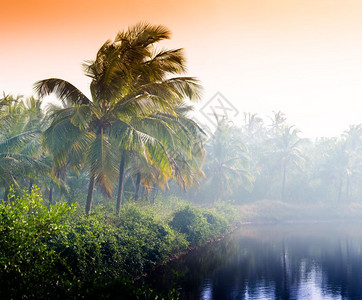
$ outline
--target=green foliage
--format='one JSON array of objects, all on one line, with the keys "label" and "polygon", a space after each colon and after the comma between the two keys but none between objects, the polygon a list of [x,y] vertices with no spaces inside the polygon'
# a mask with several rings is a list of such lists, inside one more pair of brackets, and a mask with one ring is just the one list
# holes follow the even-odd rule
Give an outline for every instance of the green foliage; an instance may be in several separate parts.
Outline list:
[{"label": "green foliage", "polygon": [[236,224],[240,223],[240,217],[238,212],[235,207],[236,206],[233,206],[229,203],[219,203],[215,205],[215,206],[212,210],[214,213],[218,215],[225,220],[229,224]]},{"label": "green foliage", "polygon": [[[118,216],[122,199],[125,168],[132,167],[142,178],[142,185],[149,190],[154,185],[164,186],[172,177],[184,188],[197,184],[202,174],[200,167],[203,155],[202,146],[199,139],[202,129],[185,115],[191,108],[186,105],[186,100],[195,101],[200,99],[201,86],[195,78],[182,76],[186,70],[184,55],[181,49],[159,51],[155,47],[156,43],[170,38],[170,31],[162,26],[154,26],[142,23],[118,33],[113,41],[107,40],[99,50],[94,60],[86,62],[84,66],[85,74],[92,79],[90,86],[90,99],[70,83],[62,79],[52,78],[39,81],[34,86],[36,92],[42,97],[54,93],[67,107],[54,109],[50,116],[51,124],[44,133],[44,143],[53,156],[53,174],[65,169],[85,167],[89,174],[89,191],[93,191],[95,186],[111,199],[118,181],[117,205],[116,212]],[[87,197],[86,214],[90,214],[93,201],[93,193],[89,192]],[[132,157],[133,166],[129,166],[128,156]],[[198,151],[191,155],[200,143]]]},{"label": "green foliage", "polygon": [[[11,295],[16,298],[20,298],[23,294],[34,298],[46,297],[45,291],[60,290],[64,287],[63,277],[68,274],[68,270],[64,262],[59,256],[48,244],[56,235],[67,229],[67,227],[62,221],[69,216],[74,207],[61,203],[53,206],[48,209],[43,203],[38,189],[34,187],[31,192],[24,192],[21,197],[16,195],[15,191],[11,188],[8,198],[0,203],[0,281],[2,282],[0,294]],[[58,268],[58,272],[54,272],[54,268]]]},{"label": "green foliage", "polygon": [[74,216],[68,222],[69,225],[68,230],[63,232],[50,242],[52,247],[66,262],[68,266],[71,270],[73,275],[80,281],[81,285],[88,284],[98,277],[106,278],[109,280],[121,275],[123,268],[122,249],[119,248],[117,241],[118,236],[115,227],[96,216],[92,216],[88,218],[84,216]]},{"label": "green foliage", "polygon": [[153,206],[142,203],[127,203],[121,208],[120,217],[109,217],[106,211],[100,209],[90,216],[86,216],[64,202],[48,207],[44,205],[38,189],[34,187],[31,192],[25,192],[19,195],[11,188],[8,199],[0,204],[1,219],[0,228],[0,279],[2,283],[0,295],[9,298],[23,298],[46,299],[52,297],[68,298],[77,295],[88,298],[96,297],[107,298],[117,295],[117,299],[170,299],[179,299],[175,290],[164,296],[146,286],[135,284],[130,280],[150,271],[158,264],[162,264],[175,254],[186,249],[190,243],[194,246],[200,245],[213,238],[226,232],[229,224],[222,212],[188,206],[181,208],[175,205],[175,200],[170,201],[168,209],[176,211],[172,216],[168,214],[159,216],[160,204]]},{"label": "green foliage", "polygon": [[73,291],[81,292],[87,295],[93,293],[95,286],[99,288],[121,278],[133,278],[151,270],[157,264],[164,262],[175,252],[186,248],[188,244],[181,234],[175,232],[167,225],[155,219],[153,215],[144,212],[134,204],[127,204],[122,210],[119,218],[108,218],[103,212],[97,213],[87,217],[83,215],[75,215],[69,221],[68,231],[63,232],[50,242],[53,248],[66,262],[76,280],[77,286],[73,286]]},{"label": "green foliage", "polygon": [[110,283],[106,281],[104,284],[91,286],[88,294],[87,299],[106,299],[129,300],[161,300],[165,299],[170,300],[174,300],[181,299],[180,293],[176,289],[171,289],[167,292],[163,292],[157,291],[143,283],[124,278],[123,277],[117,279]]},{"label": "green foliage", "polygon": [[[164,262],[176,252],[184,249],[189,245],[183,235],[172,230],[168,224],[157,218],[149,211],[142,211],[140,207],[131,203],[123,207],[119,218],[110,218],[102,211],[87,217],[74,211],[73,206],[62,203],[49,207],[45,206],[37,188],[33,188],[31,192],[25,192],[20,196],[16,196],[15,190],[11,189],[8,199],[0,204],[1,221],[0,226],[0,264],[1,272],[0,277],[2,284],[0,295],[6,297],[20,298],[24,296],[30,298],[45,298],[56,295],[60,297],[68,297],[72,295],[83,295],[88,297],[97,293],[101,295],[108,295],[107,286],[120,293],[120,299],[157,299],[157,293],[144,286],[136,287],[131,281],[123,278],[133,278],[151,270],[155,265]],[[176,292],[172,294],[173,299],[177,299]]]},{"label": "green foliage", "polygon": [[189,206],[187,206],[175,212],[173,218],[170,223],[171,227],[175,230],[181,233],[185,234],[187,240],[193,245],[197,245],[204,244],[208,240],[226,232],[228,228],[228,224],[226,220],[222,217],[214,212],[210,211],[206,211],[201,209]]},{"label": "green foliage", "polygon": [[[157,263],[164,261],[177,251],[185,249],[188,245],[188,244],[184,237],[171,229],[168,224],[159,219],[157,219],[151,211],[145,212],[139,206],[131,203],[121,209],[121,215],[117,223],[118,228],[127,234],[126,239],[129,253],[128,257],[134,258],[136,253],[137,253],[136,257],[141,257],[142,259],[137,267],[137,271],[145,270],[148,271]],[[130,270],[133,268],[128,268],[126,269]],[[140,253],[134,252],[135,250]]]},{"label": "green foliage", "polygon": [[207,177],[201,189],[201,198],[211,199],[214,201],[220,201],[225,200],[232,194],[236,187],[242,188],[248,191],[252,190],[255,179],[250,168],[250,158],[248,154],[248,150],[246,146],[238,136],[238,132],[235,127],[231,126],[228,120],[224,118],[220,120],[217,119],[217,128],[208,141],[205,146],[207,153],[204,169]]}]

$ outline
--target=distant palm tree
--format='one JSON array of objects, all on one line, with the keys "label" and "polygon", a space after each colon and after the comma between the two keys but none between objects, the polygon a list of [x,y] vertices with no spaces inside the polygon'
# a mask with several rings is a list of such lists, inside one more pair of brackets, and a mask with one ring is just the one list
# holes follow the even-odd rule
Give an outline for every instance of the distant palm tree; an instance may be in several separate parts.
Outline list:
[{"label": "distant palm tree", "polygon": [[282,173],[281,194],[281,200],[285,202],[286,175],[287,173],[287,167],[291,164],[298,168],[300,168],[305,159],[302,153],[301,145],[303,141],[298,135],[299,131],[293,126],[283,126],[279,133],[272,139],[275,149],[270,153],[269,158],[280,163]]},{"label": "distant palm tree", "polygon": [[215,200],[218,201],[225,199],[225,196],[229,195],[236,186],[242,186],[249,191],[253,185],[254,179],[249,168],[249,157],[245,146],[237,136],[237,131],[230,125],[226,119],[217,120],[218,124],[216,129],[205,146],[207,154],[206,157],[205,171],[209,187],[214,193]]},{"label": "distant palm tree", "polygon": [[277,112],[273,111],[273,117],[270,117],[270,119],[272,123],[270,127],[273,135],[276,135],[282,132],[283,126],[286,126],[285,122],[287,118],[286,117],[284,113],[280,111]]},{"label": "distant palm tree", "polygon": [[[362,176],[362,157],[361,153],[362,147],[362,125],[350,126],[349,130],[345,131],[341,139],[335,140],[330,145],[325,154],[325,160],[321,165],[319,175],[331,182],[332,181],[337,188],[337,201],[341,203],[343,194],[346,201],[350,198],[352,184],[354,179],[360,180]],[[344,189],[345,193],[342,193]]]},{"label": "distant palm tree", "polygon": [[256,138],[254,137],[260,134],[260,133],[263,129],[263,122],[262,118],[257,115],[258,114],[244,113],[244,126],[243,124],[244,134],[249,138]]},{"label": "distant palm tree", "polygon": [[[35,89],[41,97],[54,92],[67,107],[52,113],[52,124],[45,133],[46,141],[52,150],[58,168],[64,166],[69,156],[73,157],[72,161],[85,163],[89,170],[89,185],[85,213],[90,214],[92,203],[94,186],[97,185],[110,197],[118,174],[117,214],[122,200],[124,173],[127,162],[126,152],[132,151],[144,155],[147,160],[151,159],[161,168],[171,169],[176,166],[161,141],[148,133],[148,129],[142,125],[147,120],[151,120],[150,116],[156,113],[176,114],[173,107],[188,98],[193,101],[199,99],[200,89],[196,79],[189,77],[170,77],[175,74],[182,74],[185,70],[182,49],[157,51],[154,47],[155,43],[170,37],[170,31],[162,26],[153,26],[146,24],[139,24],[126,31],[119,33],[113,42],[108,40],[99,50],[95,60],[87,62],[84,67],[86,73],[92,80],[90,86],[91,99],[85,96],[82,92],[67,81],[52,78],[40,81],[35,84]],[[168,130],[167,125],[158,121],[164,131]],[[150,153],[158,155],[150,158]]]}]

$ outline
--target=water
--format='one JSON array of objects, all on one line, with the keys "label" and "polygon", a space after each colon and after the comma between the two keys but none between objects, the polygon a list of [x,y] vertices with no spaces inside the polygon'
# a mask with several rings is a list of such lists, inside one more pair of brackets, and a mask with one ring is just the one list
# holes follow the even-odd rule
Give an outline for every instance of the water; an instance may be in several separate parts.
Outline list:
[{"label": "water", "polygon": [[173,288],[178,289],[182,295],[183,299],[201,299],[205,300],[218,299],[222,300],[233,299],[362,299],[362,223],[316,223],[310,224],[247,225],[220,241],[188,254],[158,270],[149,279],[152,284],[159,289],[167,290]]}]

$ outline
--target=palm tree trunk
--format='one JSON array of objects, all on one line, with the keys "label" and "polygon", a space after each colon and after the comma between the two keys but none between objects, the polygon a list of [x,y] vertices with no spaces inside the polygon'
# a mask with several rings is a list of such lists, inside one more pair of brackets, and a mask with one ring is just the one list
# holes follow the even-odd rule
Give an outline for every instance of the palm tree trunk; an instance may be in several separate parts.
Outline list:
[{"label": "palm tree trunk", "polygon": [[283,175],[282,184],[281,197],[281,201],[284,202],[285,200],[285,191],[286,175],[286,164],[283,164]]},{"label": "palm tree trunk", "polygon": [[49,206],[53,204],[53,187],[50,187],[49,191],[48,202],[48,206]]},{"label": "palm tree trunk", "polygon": [[153,187],[153,194],[151,200],[151,205],[154,205],[156,196],[157,196],[158,192],[158,185],[154,184]]},{"label": "palm tree trunk", "polygon": [[91,211],[92,204],[93,198],[94,185],[94,181],[95,177],[93,173],[90,177],[88,189],[88,193],[86,203],[85,211],[87,215],[89,215]]},{"label": "palm tree trunk", "polygon": [[140,172],[137,173],[136,184],[135,199],[135,201],[137,201],[139,196],[140,184],[141,180],[141,176]]},{"label": "palm tree trunk", "polygon": [[122,201],[123,192],[124,180],[125,162],[125,157],[123,154],[122,156],[119,169],[119,178],[118,191],[116,203],[116,215],[119,216],[120,214],[120,208]]}]

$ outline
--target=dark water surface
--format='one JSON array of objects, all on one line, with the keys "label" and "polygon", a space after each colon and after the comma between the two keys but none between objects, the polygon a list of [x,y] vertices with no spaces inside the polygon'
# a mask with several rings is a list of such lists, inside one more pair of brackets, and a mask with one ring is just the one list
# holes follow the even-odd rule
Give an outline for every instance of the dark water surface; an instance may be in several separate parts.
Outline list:
[{"label": "dark water surface", "polygon": [[176,288],[180,291],[184,299],[315,299],[362,299],[362,223],[319,223],[297,224],[257,225],[246,225],[221,241],[212,244],[191,253],[179,259],[156,271],[149,280],[156,287],[166,290]]}]

